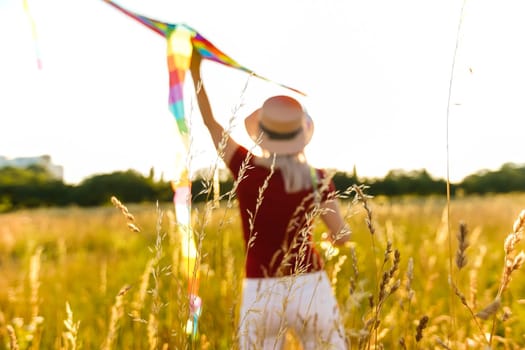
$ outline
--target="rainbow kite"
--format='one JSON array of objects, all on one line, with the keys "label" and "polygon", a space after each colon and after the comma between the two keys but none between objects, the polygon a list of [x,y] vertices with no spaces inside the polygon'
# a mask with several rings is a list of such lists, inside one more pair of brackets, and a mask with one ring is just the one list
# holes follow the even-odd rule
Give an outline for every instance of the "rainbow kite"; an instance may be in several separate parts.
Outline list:
[{"label": "rainbow kite", "polygon": [[[176,119],[177,127],[187,152],[189,147],[189,130],[185,117],[183,99],[183,89],[186,73],[190,67],[191,57],[194,47],[203,58],[240,70],[267,81],[274,82],[255,73],[251,70],[241,65],[221,51],[194,29],[185,24],[175,24],[158,21],[132,12],[109,0],[103,0],[108,4],[167,39],[167,62],[169,73],[169,109]],[[193,273],[189,274],[190,316],[188,323],[188,332],[195,336],[197,331],[197,321],[201,311],[201,301],[197,294],[199,276],[196,267],[197,252],[191,230],[191,185],[187,164],[181,166],[178,179],[172,182],[174,193],[174,203],[177,223],[180,229],[184,256],[188,267],[188,271],[192,268]],[[303,95],[301,91],[276,83],[281,86]],[[180,155],[175,159],[183,159],[184,155]]]},{"label": "rainbow kite", "polygon": [[[115,8],[159,34],[167,39],[167,57],[170,79],[169,106],[170,110],[176,119],[179,130],[183,136],[188,133],[188,128],[184,118],[183,97],[182,93],[185,74],[189,68],[193,47],[197,50],[203,59],[207,59],[245,72],[264,80],[275,83],[268,79],[257,74],[251,70],[241,65],[217,48],[209,41],[191,27],[185,24],[174,24],[158,21],[132,12],[124,8],[110,0],[103,0]],[[285,85],[277,83],[279,85],[302,95],[305,95],[300,91]]]}]

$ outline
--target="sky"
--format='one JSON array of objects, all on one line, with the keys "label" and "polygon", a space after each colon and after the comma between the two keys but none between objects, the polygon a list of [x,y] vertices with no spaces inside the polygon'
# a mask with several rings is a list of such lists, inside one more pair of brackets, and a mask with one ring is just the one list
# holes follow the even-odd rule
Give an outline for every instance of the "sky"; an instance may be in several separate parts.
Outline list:
[{"label": "sky", "polygon": [[[525,47],[523,43],[525,4],[522,0],[368,0],[271,0],[255,2],[236,0],[147,0],[119,0],[120,5],[144,15],[164,21],[189,24],[236,61],[272,81],[288,85],[304,92],[306,96],[297,95],[275,84],[211,62],[204,62],[202,73],[216,118],[224,125],[233,124],[232,136],[242,144],[251,145],[243,129],[243,119],[272,94],[289,94],[304,104],[315,123],[314,137],[306,149],[307,158],[315,166],[357,171],[361,177],[383,177],[392,169],[413,170],[426,169],[433,177],[458,181],[482,169],[495,170],[507,162],[524,163],[523,132],[525,128]],[[168,110],[168,79],[166,63],[166,44],[163,38],[99,0],[28,0],[29,12],[24,11],[23,0],[0,0],[0,154],[9,158],[50,154],[54,163],[64,166],[64,182],[75,184],[92,175],[131,169],[147,174],[151,167],[168,179],[175,175],[175,154],[180,144],[174,119]],[[188,75],[185,96],[188,121],[192,128],[191,169],[209,166],[216,158],[210,138],[202,124]]]}]

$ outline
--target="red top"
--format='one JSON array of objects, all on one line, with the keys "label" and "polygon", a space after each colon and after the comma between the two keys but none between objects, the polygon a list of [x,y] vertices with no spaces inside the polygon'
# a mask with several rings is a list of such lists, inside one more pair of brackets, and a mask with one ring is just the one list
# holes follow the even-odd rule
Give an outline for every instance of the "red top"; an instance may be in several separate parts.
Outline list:
[{"label": "red top", "polygon": [[[260,206],[256,209],[259,193],[270,173],[270,169],[265,167],[254,164],[254,156],[251,155],[243,174],[239,174],[248,157],[249,151],[240,145],[236,150],[228,166],[232,172],[235,180],[242,177],[236,190],[240,209],[245,246],[247,250],[247,257],[245,267],[247,278],[273,277],[321,270],[324,263],[313,245],[311,224],[307,224],[307,218],[314,208],[314,194],[312,188],[292,193],[286,193],[282,176],[279,169],[275,169],[273,174],[268,181],[268,187],[263,191]],[[321,199],[326,200],[329,192],[335,191],[335,185],[331,181],[328,188],[322,195]],[[316,169],[319,186],[326,175],[323,171]],[[250,218],[256,216],[250,229]]]}]

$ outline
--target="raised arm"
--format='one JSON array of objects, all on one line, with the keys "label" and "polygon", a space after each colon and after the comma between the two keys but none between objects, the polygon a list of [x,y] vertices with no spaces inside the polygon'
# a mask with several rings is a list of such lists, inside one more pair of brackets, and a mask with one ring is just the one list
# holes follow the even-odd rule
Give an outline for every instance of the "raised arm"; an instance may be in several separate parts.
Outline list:
[{"label": "raised arm", "polygon": [[200,75],[201,61],[201,55],[194,49],[192,56],[190,68],[194,84],[198,104],[204,123],[208,130],[212,138],[214,144],[219,154],[226,164],[229,163],[238,145],[218,122],[214,117],[204,85]]}]

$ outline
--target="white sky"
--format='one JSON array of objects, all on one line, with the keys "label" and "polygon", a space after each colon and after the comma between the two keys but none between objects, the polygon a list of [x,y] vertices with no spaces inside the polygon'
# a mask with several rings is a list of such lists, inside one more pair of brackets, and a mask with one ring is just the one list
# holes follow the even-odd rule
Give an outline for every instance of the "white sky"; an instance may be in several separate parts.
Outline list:
[{"label": "white sky", "polygon": [[[462,1],[458,0],[270,0],[255,2],[236,0],[215,1],[120,0],[120,4],[145,15],[176,23],[185,22],[199,31],[219,48],[239,62],[259,74],[306,92],[308,97],[297,96],[305,105],[317,124],[314,137],[306,153],[313,165],[349,170],[355,165],[360,176],[382,177],[391,169],[415,170],[425,168],[436,177],[445,178],[447,166],[447,106],[450,77]],[[75,183],[90,175],[133,168],[146,174],[151,166],[168,179],[174,174],[174,150],[177,145],[175,122],[167,107],[168,79],[165,61],[165,41],[158,35],[99,0],[28,0],[36,26],[43,70],[36,68],[35,41],[31,33],[31,24],[20,0],[0,0],[0,154],[9,157],[51,155],[54,162],[64,166],[66,182]],[[481,169],[496,169],[506,162],[524,163],[523,131],[525,127],[525,49],[523,38],[525,31],[525,3],[521,0],[466,0],[453,79],[448,131],[451,181],[457,181]],[[248,145],[241,120],[271,94],[289,93],[277,86],[221,65],[206,62],[203,73],[213,107],[219,120],[226,125],[238,103],[243,105],[236,114],[234,136]],[[189,112],[193,129],[193,169],[209,164],[214,152],[208,135],[195,112]],[[192,103],[191,85],[187,85],[187,109]],[[240,97],[248,80],[244,98]]]}]

